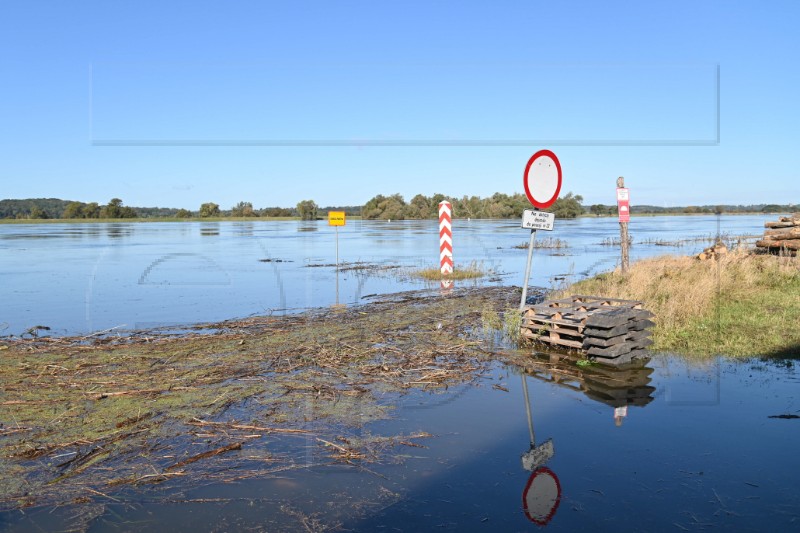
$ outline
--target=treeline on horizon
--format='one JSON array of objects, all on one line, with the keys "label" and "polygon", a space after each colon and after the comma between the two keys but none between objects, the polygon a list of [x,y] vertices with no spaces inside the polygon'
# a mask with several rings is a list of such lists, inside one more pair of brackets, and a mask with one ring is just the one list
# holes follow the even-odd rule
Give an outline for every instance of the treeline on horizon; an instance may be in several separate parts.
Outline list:
[{"label": "treeline on horizon", "polygon": [[[531,208],[526,195],[497,193],[489,197],[465,196],[459,198],[438,194],[427,196],[419,194],[407,202],[401,194],[377,195],[363,205],[319,207],[313,200],[303,200],[293,207],[267,207],[256,209],[251,202],[241,201],[227,210],[212,202],[202,203],[196,211],[176,208],[125,206],[121,199],[113,198],[106,204],[88,203],[50,198],[0,200],[0,219],[62,219],[191,218],[255,217],[268,218],[298,218],[309,220],[327,216],[328,211],[343,211],[349,216],[361,216],[365,219],[396,220],[413,219],[433,219],[438,217],[438,204],[445,199],[452,204],[454,218],[516,218],[521,216],[523,210]],[[698,205],[664,207],[649,205],[632,205],[632,214],[703,214],[726,213],[780,213],[800,211],[799,204],[754,204],[750,205]],[[555,213],[558,218],[573,218],[583,215],[609,216],[617,213],[616,205],[596,204],[583,206],[583,198],[570,192],[558,199],[547,211]]]}]

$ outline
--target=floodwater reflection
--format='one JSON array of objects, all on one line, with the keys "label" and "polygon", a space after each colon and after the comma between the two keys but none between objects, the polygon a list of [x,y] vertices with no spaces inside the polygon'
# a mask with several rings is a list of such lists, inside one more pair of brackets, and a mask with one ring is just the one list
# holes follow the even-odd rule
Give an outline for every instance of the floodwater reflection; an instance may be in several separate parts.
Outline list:
[{"label": "floodwater reflection", "polygon": [[202,223],[200,227],[200,232],[201,236],[219,236],[220,232],[220,223]]},{"label": "floodwater reflection", "polygon": [[[720,360],[703,366],[656,353],[651,361],[627,369],[581,368],[562,357],[550,364],[549,358],[533,355],[521,375],[519,368],[495,364],[480,384],[448,391],[441,397],[417,391],[397,399],[397,416],[365,426],[364,435],[394,435],[425,431],[435,435],[419,447],[399,447],[395,460],[364,464],[310,462],[297,468],[238,482],[182,489],[167,482],[104,495],[93,494],[91,503],[0,513],[0,531],[85,530],[94,532],[139,530],[202,531],[295,531],[312,530],[377,531],[533,531],[545,525],[549,531],[697,531],[711,528],[724,531],[794,531],[800,518],[800,495],[796,489],[798,435],[796,422],[799,376],[792,361]],[[669,394],[697,398],[717,380],[724,396],[716,405],[675,403]],[[539,447],[550,442],[554,452],[528,470],[520,466],[520,454],[527,443]],[[609,416],[611,407],[646,408],[647,416],[632,417],[621,427],[615,427]],[[528,388],[531,417],[523,410],[524,388]],[[608,393],[628,388],[634,393]]]},{"label": "floodwater reflection", "polygon": [[522,386],[525,403],[530,440],[530,449],[522,455],[522,468],[532,473],[522,493],[523,510],[526,517],[533,522],[539,525],[546,525],[551,521],[557,510],[561,500],[561,486],[557,475],[544,465],[555,455],[553,440],[549,439],[536,446],[532,414],[527,383],[527,375],[521,374]]},{"label": "floodwater reflection", "polygon": [[528,390],[528,377],[561,387],[580,392],[592,400],[613,408],[615,426],[621,426],[629,406],[643,407],[653,401],[656,389],[651,384],[651,375],[655,370],[647,366],[647,360],[639,360],[620,367],[610,367],[600,364],[594,364],[584,367],[577,366],[577,358],[565,355],[533,353],[521,375],[523,395],[530,439],[529,449],[521,456],[522,468],[531,473],[522,494],[523,512],[529,520],[541,526],[547,525],[554,517],[561,502],[562,494],[561,483],[556,473],[545,465],[555,456],[555,445],[551,438],[537,444],[533,420],[533,411]]},{"label": "floodwater reflection", "polygon": [[[11,279],[2,295],[10,330],[18,333],[39,324],[74,335],[139,322],[207,322],[248,315],[274,309],[322,307],[335,303],[333,268],[306,270],[307,265],[335,263],[335,236],[325,220],[296,222],[254,219],[245,221],[129,222],[0,225],[0,271]],[[341,264],[359,262],[409,269],[428,268],[439,263],[438,221],[423,221],[355,221],[340,232],[339,254]],[[560,223],[552,237],[567,242],[569,257],[558,257],[545,250],[536,250],[530,286],[548,287],[613,267],[619,256],[616,248],[599,244],[603,239],[619,234],[615,218],[585,219]],[[490,275],[461,286],[496,284],[520,284],[526,253],[514,247],[523,239],[517,223],[495,220],[477,221],[453,220],[456,268],[473,263],[483,265]],[[142,271],[159,257],[177,253],[194,254],[209,258],[227,272],[231,284],[213,296],[203,285],[172,298],[138,284]],[[664,253],[664,247],[646,243],[661,239],[680,239],[712,234],[718,225],[715,217],[644,217],[631,223],[631,234],[636,236],[632,259]],[[379,294],[428,288],[426,280],[400,275],[362,276],[341,271],[339,302],[353,304],[365,294]],[[732,235],[750,233],[762,229],[766,216],[722,216],[722,231]],[[706,243],[692,241],[679,250],[687,255],[704,247]],[[280,262],[268,270],[252,266],[265,257]],[[97,308],[88,310],[87,301]]]},{"label": "floodwater reflection", "polygon": [[651,384],[651,375],[655,370],[647,366],[649,359],[637,360],[619,367],[611,367],[601,364],[592,364],[582,367],[576,364],[577,358],[560,354],[545,354],[537,353],[532,355],[530,362],[526,369],[530,376],[539,380],[551,382],[559,386],[581,392],[591,399],[611,407],[614,411],[615,424],[621,425],[621,418],[627,416],[627,406],[643,407],[653,401],[656,389]]},{"label": "floodwater reflection", "polygon": [[134,230],[131,224],[117,223],[108,223],[105,228],[107,232],[108,237],[112,239],[116,239],[133,235]]}]

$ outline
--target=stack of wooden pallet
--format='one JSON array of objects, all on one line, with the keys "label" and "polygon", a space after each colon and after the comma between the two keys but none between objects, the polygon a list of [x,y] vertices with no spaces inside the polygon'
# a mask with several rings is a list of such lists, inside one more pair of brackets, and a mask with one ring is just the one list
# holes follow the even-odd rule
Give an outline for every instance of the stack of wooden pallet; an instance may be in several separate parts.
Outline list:
[{"label": "stack of wooden pallet", "polygon": [[546,301],[540,304],[524,306],[521,333],[524,338],[551,346],[578,350],[599,362],[614,365],[624,364],[647,355],[646,348],[652,344],[650,328],[656,324],[650,320],[654,315],[643,308],[643,302],[591,296],[575,295],[568,298]]},{"label": "stack of wooden pallet", "polygon": [[764,248],[772,252],[778,252],[782,250],[789,251],[796,253],[800,248],[800,213],[796,213],[790,216],[780,217],[778,221],[765,223],[765,227],[764,238],[756,242],[757,247]]},{"label": "stack of wooden pallet", "polygon": [[646,365],[647,359],[638,359],[621,367],[612,367],[604,365],[579,366],[575,363],[580,360],[571,354],[559,354],[552,352],[546,354],[542,353],[534,353],[524,366],[525,373],[533,378],[583,393],[591,399],[613,407],[620,407],[628,405],[643,407],[653,401],[656,388],[651,383],[654,370]]}]

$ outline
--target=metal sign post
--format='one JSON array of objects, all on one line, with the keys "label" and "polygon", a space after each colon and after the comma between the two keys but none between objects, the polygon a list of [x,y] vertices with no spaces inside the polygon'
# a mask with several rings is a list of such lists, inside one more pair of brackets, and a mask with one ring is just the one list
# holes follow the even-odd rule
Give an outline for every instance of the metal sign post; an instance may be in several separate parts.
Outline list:
[{"label": "metal sign post", "polygon": [[339,226],[344,226],[346,222],[346,214],[342,211],[330,211],[328,214],[328,220],[329,226],[335,227],[335,242],[336,274],[336,303],[338,306],[339,300],[339,257],[338,234],[338,230]]},{"label": "metal sign post", "polygon": [[[557,200],[562,184],[562,172],[560,163],[554,152],[547,150],[540,150],[531,157],[526,166],[523,177],[523,184],[526,195],[533,206],[538,209],[545,209],[551,206]],[[527,260],[520,304],[520,311],[522,311],[526,302],[535,238],[535,232],[539,229],[549,231],[553,230],[553,222],[555,218],[553,214],[540,211],[524,210],[521,227],[531,229]]]},{"label": "metal sign post", "polygon": [[520,312],[523,311],[527,298],[527,294],[530,275],[536,231],[537,230],[531,229],[528,250],[527,258],[523,282],[522,289],[522,293],[519,308]]},{"label": "metal sign post", "polygon": [[537,229],[548,231],[552,231],[554,225],[555,215],[551,213],[529,210],[523,211],[522,228],[528,228],[531,230],[528,248],[528,253],[522,289],[522,294],[520,302],[519,310],[522,311],[526,302],[528,285],[532,263],[532,259],[536,232]]},{"label": "metal sign post", "polygon": [[329,226],[334,226],[336,231],[335,243],[336,253],[336,268],[338,272],[339,265],[338,240],[338,226],[344,226],[346,222],[346,217],[345,212],[341,211],[330,211],[328,214],[328,220]]}]

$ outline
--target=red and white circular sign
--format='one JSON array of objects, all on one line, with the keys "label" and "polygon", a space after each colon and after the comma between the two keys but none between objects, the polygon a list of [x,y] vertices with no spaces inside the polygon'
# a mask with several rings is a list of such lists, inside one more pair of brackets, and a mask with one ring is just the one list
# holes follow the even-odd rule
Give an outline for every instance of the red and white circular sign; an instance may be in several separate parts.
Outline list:
[{"label": "red and white circular sign", "polygon": [[553,518],[560,503],[561,495],[561,487],[557,476],[549,468],[541,467],[533,472],[523,492],[523,507],[526,518],[540,525],[546,525]]},{"label": "red and white circular sign", "polygon": [[524,187],[526,195],[531,203],[535,208],[544,209],[552,205],[557,199],[561,188],[562,178],[562,172],[559,160],[551,150],[540,150],[529,159],[524,174]]}]

